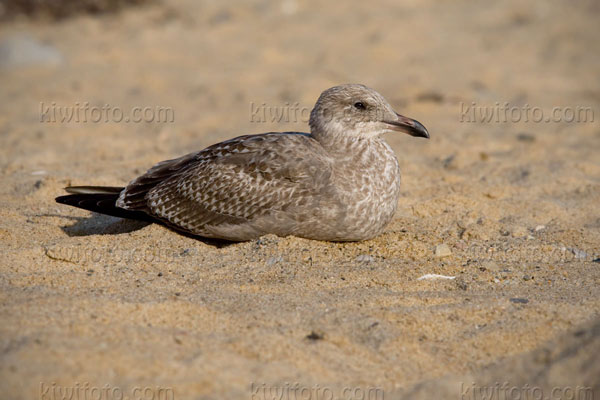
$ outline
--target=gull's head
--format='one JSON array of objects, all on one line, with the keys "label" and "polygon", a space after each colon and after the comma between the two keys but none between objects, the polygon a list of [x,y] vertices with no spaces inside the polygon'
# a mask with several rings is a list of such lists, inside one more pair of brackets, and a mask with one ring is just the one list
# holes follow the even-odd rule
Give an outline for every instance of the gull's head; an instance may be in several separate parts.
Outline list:
[{"label": "gull's head", "polygon": [[403,116],[395,112],[387,101],[375,90],[360,84],[345,84],[325,90],[320,96],[311,112],[309,124],[311,129],[311,134],[318,139],[329,139],[342,137],[361,138],[373,138],[378,137],[388,132],[399,131],[417,137],[429,138],[429,134],[425,127],[417,121]]}]

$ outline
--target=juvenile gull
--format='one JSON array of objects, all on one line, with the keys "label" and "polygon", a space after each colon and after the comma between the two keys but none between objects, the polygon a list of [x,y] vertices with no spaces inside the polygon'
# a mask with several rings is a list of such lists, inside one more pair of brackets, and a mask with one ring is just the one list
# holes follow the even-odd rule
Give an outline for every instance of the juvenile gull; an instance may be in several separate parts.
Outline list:
[{"label": "juvenile gull", "polygon": [[347,84],[330,88],[322,93],[310,115],[310,133],[278,132],[242,136],[213,145],[203,150],[157,164],[124,188],[116,187],[77,186],[65,188],[70,195],[58,197],[56,202],[119,217],[152,220],[163,223],[176,230],[203,237],[240,241],[254,239],[266,234],[291,235],[320,240],[339,241],[357,241],[371,238],[381,233],[395,213],[400,192],[400,168],[394,153],[383,137],[385,133],[399,131],[418,137],[430,138],[423,124],[396,113],[384,98],[374,90],[359,84]]}]

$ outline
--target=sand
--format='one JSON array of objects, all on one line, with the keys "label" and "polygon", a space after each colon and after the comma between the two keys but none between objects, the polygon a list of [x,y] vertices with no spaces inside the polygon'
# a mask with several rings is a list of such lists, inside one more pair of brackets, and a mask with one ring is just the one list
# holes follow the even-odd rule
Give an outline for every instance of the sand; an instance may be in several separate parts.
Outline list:
[{"label": "sand", "polygon": [[[538,385],[548,393],[552,385],[594,387],[594,372],[600,302],[600,111],[598,5],[593,2],[540,1],[524,4],[516,0],[498,3],[413,1],[377,5],[351,0],[345,6],[288,0],[272,4],[254,1],[234,5],[193,1],[159,2],[109,15],[80,15],[56,22],[22,18],[0,25],[0,43],[26,44],[31,54],[11,58],[2,53],[0,92],[0,392],[5,399],[57,398],[57,390],[102,388],[121,391],[132,400],[147,388],[147,398],[172,395],[177,399],[269,399],[274,390],[329,394],[344,398],[435,398],[434,393],[446,393],[444,398],[470,398],[456,384],[490,385],[510,379],[516,385]],[[398,134],[387,137],[399,158],[403,175],[403,192],[396,217],[381,237],[360,243],[332,243],[268,236],[258,241],[225,245],[182,236],[161,226],[124,221],[56,204],[53,199],[69,184],[123,185],[156,163],[240,134],[307,129],[306,113],[273,121],[269,113],[281,107],[309,109],[323,89],[345,82],[361,82],[381,92],[399,112],[422,122],[431,134],[430,142]],[[174,111],[173,121],[136,123],[51,120],[49,108],[82,106],[130,109],[161,106]],[[521,120],[469,122],[476,107],[501,108],[507,101],[511,107],[538,107],[549,117],[553,108],[589,107],[595,120],[535,122]],[[560,375],[536,374],[547,366],[559,365]],[[564,349],[570,357],[555,357],[543,349]],[[418,279],[429,273],[449,278]]]}]

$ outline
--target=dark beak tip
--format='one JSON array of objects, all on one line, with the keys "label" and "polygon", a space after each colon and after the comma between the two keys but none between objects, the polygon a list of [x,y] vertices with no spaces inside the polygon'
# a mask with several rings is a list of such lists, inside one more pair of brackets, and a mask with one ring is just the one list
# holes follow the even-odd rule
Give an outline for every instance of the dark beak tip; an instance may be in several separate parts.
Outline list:
[{"label": "dark beak tip", "polygon": [[428,131],[425,129],[421,130],[423,131],[419,131],[419,134],[415,136],[419,137],[424,138],[428,140],[430,139],[430,135]]},{"label": "dark beak tip", "polygon": [[394,125],[396,130],[401,131],[410,135],[414,137],[420,137],[430,139],[430,135],[428,131],[419,121],[405,117],[397,113],[397,119],[393,121],[383,121],[391,125]]},{"label": "dark beak tip", "polygon": [[413,136],[418,137],[427,138],[425,139],[430,139],[430,135],[427,129],[419,122],[415,120],[414,120]]}]

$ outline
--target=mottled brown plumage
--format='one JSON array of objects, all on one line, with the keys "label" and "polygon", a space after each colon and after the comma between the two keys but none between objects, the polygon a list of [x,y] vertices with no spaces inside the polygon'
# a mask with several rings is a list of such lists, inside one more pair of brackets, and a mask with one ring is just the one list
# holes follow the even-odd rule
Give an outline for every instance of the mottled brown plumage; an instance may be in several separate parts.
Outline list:
[{"label": "mottled brown plumage", "polygon": [[[194,235],[238,241],[251,239],[270,233],[282,236],[293,235],[319,240],[348,241],[368,239],[380,233],[393,217],[399,196],[400,172],[396,157],[381,135],[390,131],[403,131],[414,136],[429,137],[422,124],[396,114],[382,96],[375,91],[362,85],[351,84],[334,87],[322,93],[312,112],[310,121],[311,133],[288,132],[241,136],[176,159],[159,163],[115,195],[115,188],[110,189],[115,201],[105,213],[121,216],[126,213],[151,216],[174,228]],[[99,195],[106,204],[106,194],[96,187],[67,188],[74,195],[57,198],[59,202],[103,212],[100,206],[88,206]]]}]

